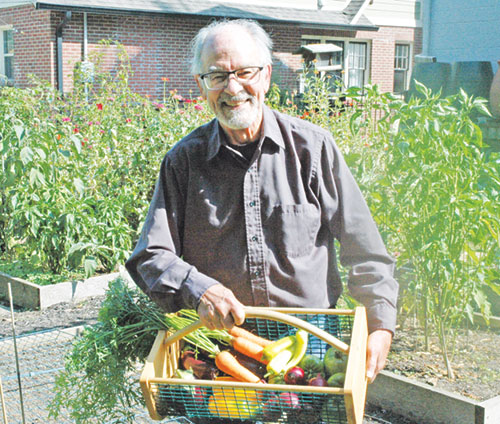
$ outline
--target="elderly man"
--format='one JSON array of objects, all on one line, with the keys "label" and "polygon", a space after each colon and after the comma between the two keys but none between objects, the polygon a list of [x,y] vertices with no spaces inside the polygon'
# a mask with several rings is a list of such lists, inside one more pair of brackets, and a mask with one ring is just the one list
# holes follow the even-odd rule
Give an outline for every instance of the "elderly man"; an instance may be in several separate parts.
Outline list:
[{"label": "elderly man", "polygon": [[369,329],[367,377],[371,382],[384,366],[395,326],[397,285],[392,276],[393,261],[388,255],[365,202],[335,143],[328,132],[307,122],[271,110],[263,103],[271,80],[272,43],[268,35],[255,21],[238,20],[213,23],[199,32],[194,41],[192,71],[200,90],[217,119],[193,131],[173,147],[163,160],[153,199],[138,243],[126,266],[137,285],[166,311],[195,307],[206,326],[213,328],[227,328],[245,321],[244,305],[334,308],[342,288],[336,260],[335,239],[340,242],[340,262],[350,267],[349,288],[352,295],[367,307]]}]

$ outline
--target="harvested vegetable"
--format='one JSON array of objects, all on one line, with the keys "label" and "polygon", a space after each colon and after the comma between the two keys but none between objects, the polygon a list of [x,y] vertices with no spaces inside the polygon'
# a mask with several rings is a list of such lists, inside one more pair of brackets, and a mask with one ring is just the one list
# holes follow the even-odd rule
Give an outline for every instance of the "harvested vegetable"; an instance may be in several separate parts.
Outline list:
[{"label": "harvested vegetable", "polygon": [[306,375],[306,379],[310,379],[317,375],[317,373],[324,373],[324,367],[323,362],[318,356],[311,354],[306,354],[299,363],[298,366],[302,368]]},{"label": "harvested vegetable", "polygon": [[238,362],[256,375],[260,378],[263,379],[266,373],[266,367],[263,363],[249,357],[235,350],[230,351],[235,357],[238,361]]},{"label": "harvested vegetable", "polygon": [[286,384],[295,385],[300,385],[305,384],[305,374],[303,369],[299,367],[296,366],[291,368],[286,372],[284,376],[284,380]]},{"label": "harvested vegetable", "polygon": [[231,340],[232,347],[237,351],[247,356],[265,364],[269,363],[263,357],[263,347],[259,345],[244,337],[239,336],[235,337]]},{"label": "harvested vegetable", "polygon": [[209,397],[208,408],[211,414],[222,418],[239,419],[251,419],[258,414],[260,402],[259,395],[257,391],[249,389],[237,389],[221,387],[213,387],[213,395]]},{"label": "harvested vegetable", "polygon": [[274,342],[268,340],[257,335],[241,327],[235,326],[232,327],[232,328],[228,330],[229,334],[234,337],[243,337],[251,341],[260,346],[265,347]]},{"label": "harvested vegetable", "polygon": [[298,330],[295,336],[295,343],[293,347],[294,350],[291,358],[284,369],[285,373],[288,369],[295,367],[302,359],[306,353],[307,348],[308,344],[308,333],[303,330]]},{"label": "harvested vegetable", "polygon": [[262,356],[264,360],[270,361],[282,351],[288,349],[295,344],[295,336],[286,336],[270,344],[264,348]]},{"label": "harvested vegetable", "polygon": [[224,350],[219,353],[215,356],[215,363],[217,367],[222,371],[226,373],[240,381],[245,382],[256,383],[260,382],[260,378],[245,367],[239,362],[237,360],[228,350]]},{"label": "harvested vegetable", "polygon": [[203,360],[197,359],[195,352],[187,350],[182,353],[180,361],[185,370],[192,370],[194,376],[198,379],[204,379],[211,380],[215,379],[218,374],[218,369],[211,364]]},{"label": "harvested vegetable", "polygon": [[287,365],[291,358],[293,354],[293,350],[289,349],[285,349],[278,354],[267,364],[267,369],[270,374],[279,374],[285,372]]}]

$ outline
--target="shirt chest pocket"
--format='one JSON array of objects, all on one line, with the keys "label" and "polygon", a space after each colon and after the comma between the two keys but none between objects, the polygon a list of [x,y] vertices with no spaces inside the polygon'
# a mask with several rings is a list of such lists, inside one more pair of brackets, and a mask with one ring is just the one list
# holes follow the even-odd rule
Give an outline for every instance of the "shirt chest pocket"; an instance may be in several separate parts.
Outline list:
[{"label": "shirt chest pocket", "polygon": [[278,255],[284,253],[289,257],[296,257],[303,256],[311,252],[320,226],[320,214],[318,209],[312,204],[295,204],[291,205],[279,205],[274,207],[266,221],[264,227],[264,232],[266,240],[270,249]]}]

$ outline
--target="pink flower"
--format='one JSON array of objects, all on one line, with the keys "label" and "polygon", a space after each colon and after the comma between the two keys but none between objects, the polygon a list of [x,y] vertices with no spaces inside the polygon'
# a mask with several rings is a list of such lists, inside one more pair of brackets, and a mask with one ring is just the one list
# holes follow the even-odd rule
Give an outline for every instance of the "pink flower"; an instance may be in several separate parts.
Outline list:
[{"label": "pink flower", "polygon": [[105,131],[101,129],[100,132],[101,134],[105,134]]},{"label": "pink flower", "polygon": [[66,117],[62,118],[63,123],[64,122],[68,122],[71,121],[71,118],[67,117]]},{"label": "pink flower", "polygon": [[126,122],[129,123],[131,122],[131,119],[130,118],[126,118]]},{"label": "pink flower", "polygon": [[179,100],[183,100],[183,97],[181,95],[175,94],[172,96],[173,99],[181,101]]},{"label": "pink flower", "polygon": [[99,104],[96,104],[98,110],[103,110],[103,105],[101,103],[97,103]]},{"label": "pink flower", "polygon": [[91,121],[89,121],[88,124],[90,126],[92,126],[94,123]]},{"label": "pink flower", "polygon": [[190,103],[193,101],[190,99],[185,99],[184,102],[186,103]]},{"label": "pink flower", "polygon": [[200,110],[200,111],[203,110],[203,106],[199,104],[196,104],[195,107],[195,109]]},{"label": "pink flower", "polygon": [[77,127],[76,126],[73,130],[74,133],[79,133],[79,128]]}]

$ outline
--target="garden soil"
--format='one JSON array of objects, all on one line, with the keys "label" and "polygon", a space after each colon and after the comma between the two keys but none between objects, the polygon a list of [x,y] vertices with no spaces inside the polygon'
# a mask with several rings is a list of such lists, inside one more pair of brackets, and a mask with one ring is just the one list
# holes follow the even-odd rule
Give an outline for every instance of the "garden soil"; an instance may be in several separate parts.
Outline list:
[{"label": "garden soil", "polygon": [[[424,339],[422,331],[407,325],[404,329],[399,329],[396,334],[386,369],[393,372],[448,391],[480,401],[500,395],[500,332],[493,332],[472,328],[460,330],[456,339],[456,349],[452,362],[456,378],[452,381],[446,377],[446,369],[435,339],[431,338],[428,352],[424,348]],[[61,303],[40,311],[18,310],[14,311],[15,329],[17,335],[38,331],[82,325],[91,325],[97,323],[97,315],[104,297],[92,297],[78,303]],[[387,411],[367,405],[365,423],[417,424],[407,419],[394,415]],[[0,306],[0,338],[13,336],[9,308],[5,304]]]}]

